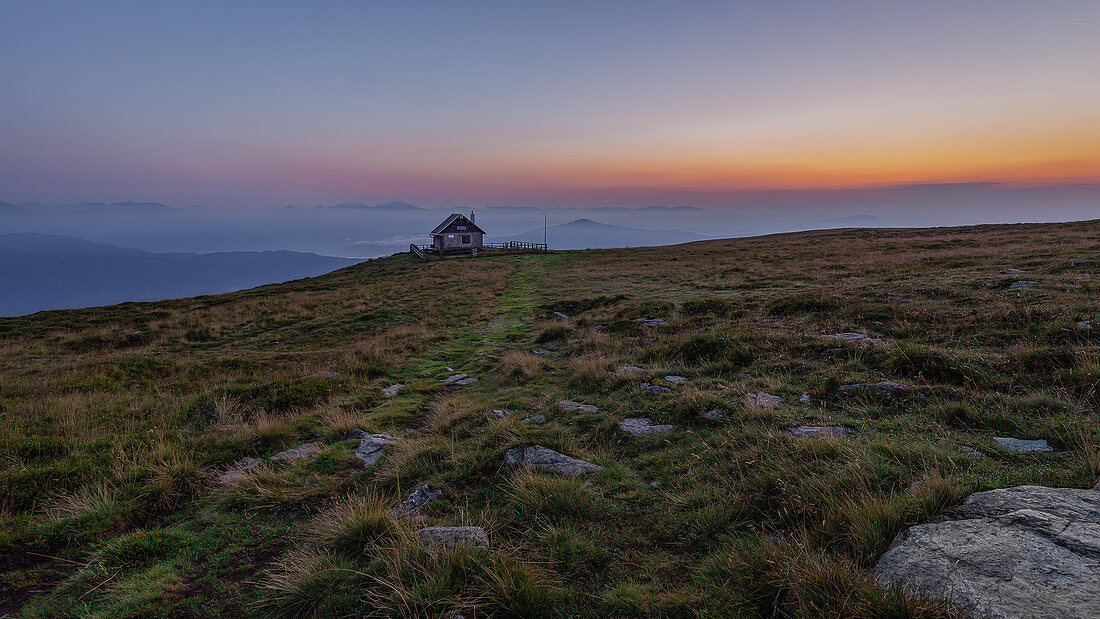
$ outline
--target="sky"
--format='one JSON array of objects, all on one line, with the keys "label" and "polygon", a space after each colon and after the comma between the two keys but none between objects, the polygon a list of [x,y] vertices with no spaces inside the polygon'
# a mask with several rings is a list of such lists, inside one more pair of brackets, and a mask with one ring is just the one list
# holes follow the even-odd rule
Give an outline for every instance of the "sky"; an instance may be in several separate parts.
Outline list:
[{"label": "sky", "polygon": [[426,206],[516,204],[567,206],[677,204],[736,209],[745,195],[951,183],[999,183],[1010,188],[1100,184],[1100,0],[953,0],[891,1],[750,0],[718,2],[573,1],[536,2],[72,2],[0,0],[0,200],[12,202],[149,201],[230,209],[359,201],[405,200]]}]

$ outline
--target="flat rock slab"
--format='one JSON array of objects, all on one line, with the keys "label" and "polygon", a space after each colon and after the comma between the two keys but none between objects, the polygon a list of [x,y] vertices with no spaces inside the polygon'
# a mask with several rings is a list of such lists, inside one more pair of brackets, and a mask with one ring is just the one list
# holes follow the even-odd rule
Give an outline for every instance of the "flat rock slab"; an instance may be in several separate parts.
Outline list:
[{"label": "flat rock slab", "polygon": [[523,419],[522,422],[526,424],[543,424],[547,421],[546,417],[540,414]]},{"label": "flat rock slab", "polygon": [[672,391],[669,388],[661,386],[648,383],[641,383],[640,388],[646,393],[652,395],[660,395]]},{"label": "flat rock slab", "polygon": [[966,615],[974,617],[1021,618],[1100,618],[1100,492],[1093,490],[1020,486],[972,494],[963,504],[929,523],[916,526],[899,535],[872,571],[875,581],[885,586],[897,584],[908,593],[946,600]]},{"label": "flat rock slab", "polygon": [[419,520],[425,518],[422,512],[425,507],[432,502],[443,498],[444,494],[441,490],[432,488],[428,485],[424,484],[415,489],[413,493],[398,506],[390,511],[391,515],[410,518]]},{"label": "flat rock slab", "polygon": [[1020,280],[1016,281],[1009,285],[1009,289],[1016,289],[1034,287],[1040,285],[1039,282],[1026,280]]},{"label": "flat rock slab", "polygon": [[784,403],[784,398],[763,392],[751,393],[746,394],[746,400],[750,406],[761,408],[773,408]]},{"label": "flat rock slab", "polygon": [[398,439],[386,434],[370,434],[358,429],[354,429],[349,432],[349,439],[360,439],[360,444],[355,451],[355,456],[363,462],[364,466],[369,467],[376,463],[383,456],[385,447],[396,443]]},{"label": "flat rock slab", "polygon": [[1021,269],[1013,268],[1007,268],[999,271],[999,274],[1005,275],[1012,274],[1017,274],[1025,272]]},{"label": "flat rock slab", "polygon": [[307,443],[290,449],[283,451],[271,456],[271,460],[278,461],[296,461],[308,459],[314,456],[322,450],[322,446],[317,443]]},{"label": "flat rock slab", "polygon": [[382,389],[382,394],[386,397],[392,397],[396,396],[406,385],[398,383]]},{"label": "flat rock slab", "polygon": [[620,421],[619,426],[622,430],[636,436],[654,434],[667,432],[672,430],[675,427],[671,425],[656,425],[648,418],[628,418]]},{"label": "flat rock slab", "polygon": [[453,384],[463,386],[467,386],[471,384],[478,382],[478,378],[468,377],[458,380],[454,381]]},{"label": "flat rock slab", "polygon": [[472,526],[460,526],[458,527],[427,527],[417,531],[417,536],[426,544],[448,547],[489,547],[488,535],[482,527]]},{"label": "flat rock slab", "polygon": [[840,392],[851,393],[868,393],[883,396],[892,396],[908,390],[908,386],[903,384],[891,381],[880,381],[875,383],[860,383],[844,385],[839,388]]},{"label": "flat rock slab", "polygon": [[786,432],[791,436],[801,438],[846,438],[855,432],[849,428],[841,426],[799,426],[790,428]]},{"label": "flat rock slab", "polygon": [[468,376],[462,373],[457,373],[449,376],[441,380],[446,384],[450,384],[467,378]]},{"label": "flat rock slab", "polygon": [[564,400],[557,403],[562,410],[569,411],[581,411],[589,413],[593,413],[598,412],[598,407],[574,401]]},{"label": "flat rock slab", "polygon": [[560,474],[568,476],[574,476],[591,471],[602,470],[601,466],[570,457],[545,447],[537,445],[517,447],[508,450],[505,455],[504,464],[521,463],[530,468],[551,470]]},{"label": "flat rock slab", "polygon": [[259,458],[249,457],[244,457],[235,462],[229,469],[221,474],[217,479],[217,483],[224,486],[234,485],[240,482],[249,472],[262,464],[263,460]]},{"label": "flat rock slab", "polygon": [[881,339],[871,337],[861,333],[851,332],[843,332],[845,333],[830,334],[823,336],[823,338],[840,340],[840,341],[852,343],[872,343],[881,342]]},{"label": "flat rock slab", "polygon": [[533,354],[541,356],[549,355],[553,352],[552,351],[544,348],[539,348],[541,349],[534,349]]},{"label": "flat rock slab", "polygon": [[658,318],[639,318],[632,321],[646,326],[665,326],[668,324],[666,320]]},{"label": "flat rock slab", "polygon": [[688,379],[685,377],[677,375],[664,376],[665,380],[674,384],[682,384],[688,382]]},{"label": "flat rock slab", "polygon": [[1031,440],[1008,437],[994,437],[994,440],[1001,449],[1018,453],[1035,453],[1050,452],[1054,449],[1043,439]]}]

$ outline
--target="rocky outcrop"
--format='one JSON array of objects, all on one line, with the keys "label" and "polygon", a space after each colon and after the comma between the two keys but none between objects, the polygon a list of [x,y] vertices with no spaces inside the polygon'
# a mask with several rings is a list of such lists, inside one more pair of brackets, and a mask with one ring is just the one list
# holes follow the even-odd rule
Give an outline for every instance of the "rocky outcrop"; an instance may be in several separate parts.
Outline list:
[{"label": "rocky outcrop", "polygon": [[540,414],[525,418],[521,421],[525,424],[532,424],[537,425],[546,423],[547,420],[545,416]]},{"label": "rocky outcrop", "polygon": [[642,391],[650,395],[660,395],[672,391],[669,388],[657,385],[651,384],[647,382],[643,382],[640,386]]},{"label": "rocky outcrop", "polygon": [[750,393],[746,394],[746,400],[749,405],[758,408],[772,408],[780,405],[784,402],[784,398],[764,392]]},{"label": "rocky outcrop", "polygon": [[602,470],[600,466],[581,460],[572,458],[543,446],[535,445],[511,448],[506,452],[504,460],[505,464],[515,464],[520,463],[530,468],[550,470],[566,476],[575,476],[590,471]]},{"label": "rocky outcrop", "polygon": [[1100,491],[1036,486],[1022,486],[974,494],[958,507],[927,524],[918,525],[899,535],[872,571],[875,580],[885,586],[897,584],[911,594],[946,600],[966,615],[974,617],[1021,618],[1043,618],[1100,617]]},{"label": "rocky outcrop", "polygon": [[1007,437],[994,437],[994,440],[1000,448],[1009,451],[1028,454],[1035,453],[1051,452],[1054,449],[1043,439],[1030,440]]},{"label": "rocky outcrop", "polygon": [[360,439],[360,444],[355,451],[355,455],[359,460],[363,462],[364,466],[369,467],[376,463],[384,455],[384,448],[395,443],[398,439],[386,434],[370,434],[358,429],[354,429],[349,432],[349,439]]},{"label": "rocky outcrop", "polygon": [[396,383],[388,387],[381,389],[383,396],[388,397],[392,397],[396,396],[405,385],[400,383]]},{"label": "rocky outcrop", "polygon": [[841,426],[805,426],[791,427],[786,431],[788,435],[798,438],[846,438],[855,432],[849,428]]},{"label": "rocky outcrop", "polygon": [[1009,285],[1009,289],[1015,289],[1035,287],[1041,285],[1036,281],[1024,280],[1016,281]]},{"label": "rocky outcrop", "polygon": [[278,461],[295,461],[308,459],[322,451],[322,445],[315,443],[305,443],[305,444],[280,452],[271,456],[271,460]]},{"label": "rocky outcrop", "polygon": [[874,383],[860,383],[844,385],[839,388],[840,392],[851,393],[859,393],[876,395],[881,396],[893,396],[908,390],[907,386],[903,384],[891,381],[881,381]]},{"label": "rocky outcrop", "polygon": [[425,507],[432,502],[444,497],[444,493],[440,490],[432,488],[429,485],[425,484],[418,487],[396,508],[390,510],[390,514],[394,516],[402,516],[418,520],[425,518],[422,512]]},{"label": "rocky outcrop", "polygon": [[217,483],[224,486],[228,486],[235,485],[245,478],[248,473],[263,463],[262,458],[244,457],[237,461],[217,478]]},{"label": "rocky outcrop", "polygon": [[670,431],[675,427],[671,425],[657,425],[653,424],[651,419],[647,418],[628,418],[623,420],[619,423],[619,427],[624,431],[636,436],[663,433]]},{"label": "rocky outcrop", "polygon": [[598,407],[570,400],[563,400],[558,402],[560,408],[565,411],[580,411],[588,413],[593,413],[598,412]]},{"label": "rocky outcrop", "polygon": [[458,527],[428,527],[417,531],[417,535],[424,543],[446,547],[455,547],[459,546],[470,547],[489,547],[488,535],[482,527],[472,526],[460,526]]}]

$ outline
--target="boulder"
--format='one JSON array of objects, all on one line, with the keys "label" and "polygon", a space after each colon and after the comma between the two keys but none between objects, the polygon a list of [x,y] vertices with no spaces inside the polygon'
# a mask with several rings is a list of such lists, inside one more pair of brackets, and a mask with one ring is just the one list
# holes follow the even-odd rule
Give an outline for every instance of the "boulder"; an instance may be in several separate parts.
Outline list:
[{"label": "boulder", "polygon": [[507,451],[504,460],[505,464],[512,464],[521,463],[530,468],[550,470],[566,476],[575,476],[590,471],[602,470],[600,466],[581,460],[572,458],[548,448],[537,445],[511,448]]},{"label": "boulder", "polygon": [[799,403],[803,405],[811,405],[811,399],[808,393],[804,392],[798,399]]},{"label": "boulder", "polygon": [[396,396],[405,385],[400,383],[397,383],[382,389],[383,396],[388,397],[392,397]]},{"label": "boulder", "polygon": [[561,312],[557,311],[553,312],[552,317],[559,320],[568,320],[569,318],[567,315]]},{"label": "boulder", "polygon": [[1009,451],[1026,454],[1031,453],[1051,452],[1054,449],[1043,439],[1031,440],[1008,437],[994,437],[994,440],[1000,448]]},{"label": "boulder", "polygon": [[899,535],[871,572],[875,581],[884,586],[898,585],[908,593],[946,600],[968,617],[1073,618],[1100,617],[1100,492],[1093,490],[1020,486],[972,494],[961,506],[948,511],[930,523],[914,526]]},{"label": "boulder", "polygon": [[384,448],[395,443],[398,439],[386,434],[370,434],[358,429],[354,429],[349,432],[349,439],[360,439],[360,444],[355,451],[355,456],[363,462],[364,466],[369,467],[376,463],[380,459],[384,453]]},{"label": "boulder", "polygon": [[496,419],[500,420],[504,420],[510,416],[510,412],[505,409],[491,409],[487,411],[488,415]]},{"label": "boulder", "polygon": [[713,421],[724,421],[726,417],[722,410],[716,408],[704,412],[703,416],[707,419]]},{"label": "boulder", "polygon": [[389,513],[394,516],[401,516],[419,520],[425,518],[422,512],[425,507],[432,502],[440,499],[444,497],[444,493],[440,490],[432,488],[426,484],[416,488],[410,496],[406,499],[396,508],[392,509]]},{"label": "boulder", "polygon": [[671,425],[656,425],[648,418],[628,418],[620,421],[619,426],[622,430],[636,436],[654,434],[667,432],[672,430],[675,427]]},{"label": "boulder", "polygon": [[688,379],[682,376],[676,375],[664,376],[665,380],[674,384],[682,384],[688,382]]},{"label": "boulder", "polygon": [[849,428],[841,426],[803,426],[795,427],[789,428],[786,432],[791,436],[799,438],[846,438],[855,432]]},{"label": "boulder", "polygon": [[322,449],[322,445],[315,443],[306,443],[290,449],[283,451],[271,456],[271,460],[278,461],[295,461],[308,459],[319,453]]},{"label": "boulder", "polygon": [[220,475],[217,479],[217,483],[224,486],[234,485],[240,482],[249,472],[262,464],[263,460],[259,458],[249,457],[244,457],[235,462],[231,467]]},{"label": "boulder", "polygon": [[522,422],[526,424],[541,424],[546,423],[547,420],[546,417],[540,414],[523,419]]},{"label": "boulder", "polygon": [[646,393],[652,395],[660,395],[672,391],[669,388],[661,386],[648,383],[641,383],[640,388]]},{"label": "boulder", "polygon": [[565,411],[581,411],[589,413],[593,413],[598,412],[598,407],[574,401],[566,400],[561,400],[558,404],[561,409]]},{"label": "boulder", "polygon": [[1009,285],[1009,289],[1014,289],[1027,288],[1036,286],[1040,285],[1039,282],[1026,280],[1020,280],[1016,281]]},{"label": "boulder", "polygon": [[425,544],[447,547],[489,547],[489,540],[487,534],[482,527],[472,526],[460,526],[458,527],[427,527],[417,531],[417,535]]},{"label": "boulder", "polygon": [[533,354],[537,355],[542,356],[548,355],[552,353],[552,351],[545,348],[534,349]]},{"label": "boulder", "polygon": [[746,394],[746,400],[750,406],[761,408],[773,408],[781,404],[785,401],[782,397],[762,392],[750,393]]},{"label": "boulder", "polygon": [[880,381],[876,383],[860,383],[844,385],[839,388],[840,392],[851,393],[867,393],[882,396],[892,396],[905,391],[909,388],[906,385],[891,381]]},{"label": "boulder", "polygon": [[471,377],[467,377],[462,379],[454,381],[453,384],[461,386],[467,386],[471,384],[476,383],[479,379]]},{"label": "boulder", "polygon": [[467,375],[462,373],[457,373],[449,376],[441,380],[443,383],[450,384],[467,378]]}]

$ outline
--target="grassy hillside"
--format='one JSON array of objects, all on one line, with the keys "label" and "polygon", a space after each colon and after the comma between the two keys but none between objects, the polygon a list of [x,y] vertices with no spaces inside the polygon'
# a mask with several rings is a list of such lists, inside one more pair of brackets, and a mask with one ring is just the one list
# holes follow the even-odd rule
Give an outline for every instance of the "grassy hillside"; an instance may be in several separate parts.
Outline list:
[{"label": "grassy hillside", "polygon": [[[959,229],[830,231],[700,243],[670,248],[570,252],[422,264],[402,254],[324,276],[227,295],[0,318],[0,614],[55,615],[466,615],[502,614],[579,616],[942,615],[946,609],[875,586],[865,575],[896,533],[981,490],[1025,483],[1087,487],[1100,473],[1100,338],[1077,322],[1100,319],[1100,221],[1071,224],[992,226]],[[601,470],[570,478],[503,464],[508,448],[537,444],[603,466]],[[424,545],[413,532],[427,525],[478,525],[488,529],[491,548],[442,550]],[[320,444],[320,454],[299,462],[265,461],[233,486],[218,483],[217,476],[245,456],[265,458],[308,441]],[[347,434],[354,428],[399,438],[375,465],[364,469]],[[422,483],[445,491],[420,522],[387,514]],[[1055,452],[1020,456],[997,448],[993,436],[1048,440]],[[841,425],[856,431],[850,438],[796,438],[785,431],[799,425]],[[628,416],[676,426],[666,434],[631,436],[617,425]],[[910,388],[890,395],[841,386],[884,379]],[[760,391],[786,398],[774,409],[749,405],[745,396]],[[846,343],[822,335],[861,332],[879,341]],[[479,379],[462,388],[441,381],[456,371]],[[597,405],[598,413],[562,409],[561,399]],[[668,394],[645,394],[642,381],[670,388]],[[407,386],[391,398],[381,391],[396,382]],[[646,326],[637,318],[664,319],[666,325]],[[1010,290],[1017,279],[1039,283]],[[522,422],[541,413],[544,425]]]}]

